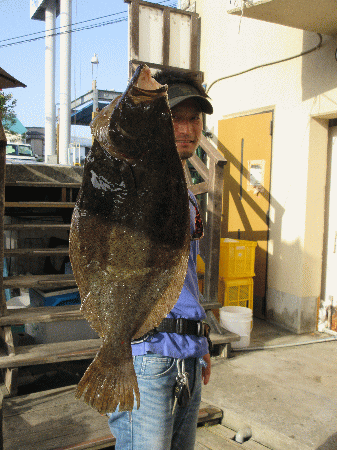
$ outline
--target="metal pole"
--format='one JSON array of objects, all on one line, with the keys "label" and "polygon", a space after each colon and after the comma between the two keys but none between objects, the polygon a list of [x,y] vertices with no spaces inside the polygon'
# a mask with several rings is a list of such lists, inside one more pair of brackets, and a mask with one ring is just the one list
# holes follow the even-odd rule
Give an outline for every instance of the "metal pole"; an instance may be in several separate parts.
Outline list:
[{"label": "metal pole", "polygon": [[45,152],[44,159],[46,163],[51,162],[52,155],[56,155],[56,134],[55,123],[56,125],[55,116],[55,37],[53,34],[55,33],[56,15],[56,2],[50,2],[45,9],[45,28],[46,32],[45,43]]},{"label": "metal pole", "polygon": [[68,149],[70,142],[71,116],[71,22],[72,18],[71,9],[72,0],[61,0],[60,9],[60,23],[61,27],[60,46],[60,53],[61,57],[60,62],[60,120],[59,143],[59,164],[68,164]]}]

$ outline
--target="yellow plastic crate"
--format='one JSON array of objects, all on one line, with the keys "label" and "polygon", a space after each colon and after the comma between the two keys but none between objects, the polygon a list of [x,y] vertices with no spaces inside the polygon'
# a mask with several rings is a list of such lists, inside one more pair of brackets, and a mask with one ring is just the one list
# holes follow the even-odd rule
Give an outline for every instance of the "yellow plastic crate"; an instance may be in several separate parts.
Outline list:
[{"label": "yellow plastic crate", "polygon": [[255,276],[254,268],[255,260],[255,251],[257,243],[253,241],[225,239],[220,239],[220,246],[219,271],[219,278],[242,278]]},{"label": "yellow plastic crate", "polygon": [[234,279],[227,279],[219,278],[218,295],[218,301],[224,306],[239,306],[248,308],[253,309],[253,291],[254,283],[252,278]]},{"label": "yellow plastic crate", "polygon": [[200,255],[198,253],[197,258],[197,268],[198,284],[199,290],[203,295],[204,291],[204,282],[205,268],[205,264]]}]

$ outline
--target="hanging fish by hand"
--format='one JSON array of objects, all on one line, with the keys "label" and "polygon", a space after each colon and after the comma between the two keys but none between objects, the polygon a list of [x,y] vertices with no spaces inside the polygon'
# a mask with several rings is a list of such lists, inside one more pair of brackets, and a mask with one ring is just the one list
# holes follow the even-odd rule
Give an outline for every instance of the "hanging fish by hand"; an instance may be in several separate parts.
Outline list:
[{"label": "hanging fish by hand", "polygon": [[161,85],[154,80],[148,67],[144,65],[138,67],[125,93],[106,107],[96,116],[91,125],[94,142],[85,164],[82,186],[73,212],[70,235],[70,258],[81,298],[81,310],[92,327],[102,337],[102,345],[77,387],[76,395],[101,413],[113,412],[119,404],[119,411],[132,410],[135,397],[139,408],[140,399],[137,381],[132,359],[131,340],[141,336],[158,325],[173,307],[179,297],[186,274],[189,251],[189,210],[187,189],[182,164],[175,145],[173,126],[167,98],[167,87]]}]

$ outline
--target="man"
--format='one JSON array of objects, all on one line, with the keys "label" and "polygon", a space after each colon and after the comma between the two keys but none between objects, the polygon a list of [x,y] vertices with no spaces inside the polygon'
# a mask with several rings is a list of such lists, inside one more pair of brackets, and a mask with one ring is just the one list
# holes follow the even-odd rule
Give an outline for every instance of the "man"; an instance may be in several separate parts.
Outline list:
[{"label": "man", "polygon": [[[199,248],[197,239],[201,237],[201,221],[195,198],[189,192],[190,204],[191,241],[187,274],[181,294],[176,304],[167,317],[157,329],[142,339],[133,342],[132,349],[140,394],[142,401],[138,411],[135,407],[132,412],[116,412],[109,415],[109,426],[116,439],[116,450],[192,450],[194,446],[201,395],[201,379],[206,385],[210,379],[211,365],[207,341],[202,322],[206,315],[199,303],[199,296],[196,261]],[[193,75],[174,71],[164,70],[153,76],[158,83],[168,85],[168,97],[172,115],[176,145],[183,165],[193,155],[199,144],[203,127],[203,113],[212,114],[213,109],[204,90]]]}]

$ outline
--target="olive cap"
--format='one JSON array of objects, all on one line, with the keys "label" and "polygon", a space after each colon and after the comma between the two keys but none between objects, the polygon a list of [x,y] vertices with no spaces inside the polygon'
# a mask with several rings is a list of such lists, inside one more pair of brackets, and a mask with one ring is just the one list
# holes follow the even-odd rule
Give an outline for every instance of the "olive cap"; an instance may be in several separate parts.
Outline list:
[{"label": "olive cap", "polygon": [[202,112],[209,114],[213,114],[213,108],[210,102],[207,97],[202,96],[199,92],[195,87],[188,84],[180,83],[176,84],[168,85],[168,97],[169,105],[171,109],[179,104],[185,100],[192,98],[196,100],[199,104]]}]

